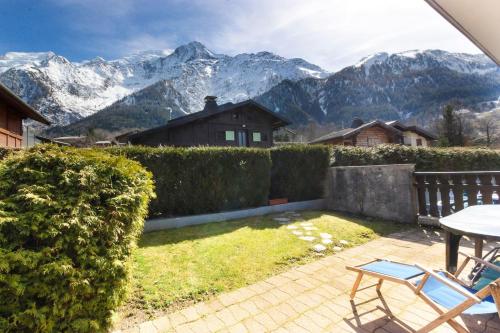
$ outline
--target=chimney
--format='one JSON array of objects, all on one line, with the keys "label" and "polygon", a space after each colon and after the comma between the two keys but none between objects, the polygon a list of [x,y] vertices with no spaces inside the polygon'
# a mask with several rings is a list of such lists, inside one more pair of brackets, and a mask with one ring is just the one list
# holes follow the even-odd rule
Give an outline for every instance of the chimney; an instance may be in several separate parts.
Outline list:
[{"label": "chimney", "polygon": [[216,100],[218,98],[215,96],[207,96],[204,98],[205,102],[205,106],[203,111],[212,112],[216,111],[218,107]]},{"label": "chimney", "polygon": [[354,118],[353,119],[351,124],[351,128],[357,128],[363,125],[364,124],[363,120],[357,117],[356,117]]}]

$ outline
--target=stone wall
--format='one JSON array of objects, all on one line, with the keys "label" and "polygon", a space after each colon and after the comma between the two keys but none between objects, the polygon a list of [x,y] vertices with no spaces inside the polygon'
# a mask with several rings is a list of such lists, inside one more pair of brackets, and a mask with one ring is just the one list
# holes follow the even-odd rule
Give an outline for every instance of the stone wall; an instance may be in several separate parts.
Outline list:
[{"label": "stone wall", "polygon": [[413,177],[414,165],[405,164],[360,166],[346,167],[334,167],[329,169],[326,184],[326,204],[328,209],[400,222],[407,223],[415,223],[417,215],[417,204],[416,191],[413,185]]}]

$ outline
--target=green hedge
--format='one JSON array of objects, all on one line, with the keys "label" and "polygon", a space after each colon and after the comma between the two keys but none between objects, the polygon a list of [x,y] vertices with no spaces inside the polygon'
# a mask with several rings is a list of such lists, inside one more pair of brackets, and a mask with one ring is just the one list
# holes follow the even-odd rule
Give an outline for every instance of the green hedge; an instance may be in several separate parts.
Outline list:
[{"label": "green hedge", "polygon": [[0,160],[1,160],[7,156],[10,150],[6,148],[2,147],[0,147]]},{"label": "green hedge", "polygon": [[289,201],[296,201],[316,199],[323,196],[325,176],[330,162],[330,148],[325,145],[290,145],[271,149],[272,168],[271,177],[271,198],[288,198]]},{"label": "green hedge", "polygon": [[138,163],[100,152],[43,145],[30,150],[10,155],[0,163],[0,332],[106,332],[112,313],[123,299],[128,275],[128,259],[137,237],[141,231],[149,199],[153,193],[151,177]]},{"label": "green hedge", "polygon": [[269,150],[260,149],[208,147],[185,148],[163,147],[159,148],[134,146],[133,147],[113,148],[107,150],[115,154],[122,154],[141,163],[144,167],[151,171],[154,177],[157,197],[150,205],[150,216],[160,215],[167,216],[205,213],[265,205],[269,196],[271,162]]},{"label": "green hedge", "polygon": [[336,146],[333,149],[333,166],[350,166],[365,165],[398,164],[411,163],[416,165],[415,167],[417,171],[464,171],[469,170],[473,171],[486,170],[500,170],[500,151],[496,150],[475,148],[419,148],[396,145],[383,145],[375,147],[369,148]]}]

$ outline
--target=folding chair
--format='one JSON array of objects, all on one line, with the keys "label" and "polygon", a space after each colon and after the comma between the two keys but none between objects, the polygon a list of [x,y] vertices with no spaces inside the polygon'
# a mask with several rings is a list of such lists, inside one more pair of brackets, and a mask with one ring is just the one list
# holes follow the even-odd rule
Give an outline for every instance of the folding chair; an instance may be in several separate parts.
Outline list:
[{"label": "folding chair", "polygon": [[384,281],[389,281],[407,286],[438,313],[438,317],[417,331],[417,333],[428,332],[446,322],[460,333],[465,333],[469,331],[454,319],[458,314],[470,315],[500,313],[500,277],[485,287],[477,291],[466,285],[457,278],[471,259],[500,273],[500,268],[480,258],[461,253],[466,258],[455,274],[440,270],[434,271],[425,268],[417,264],[411,265],[379,259],[359,266],[346,266],[347,269],[358,273],[350,295],[351,301],[355,296],[358,288],[364,275],[372,276],[379,279],[377,286],[377,292],[381,287]]}]

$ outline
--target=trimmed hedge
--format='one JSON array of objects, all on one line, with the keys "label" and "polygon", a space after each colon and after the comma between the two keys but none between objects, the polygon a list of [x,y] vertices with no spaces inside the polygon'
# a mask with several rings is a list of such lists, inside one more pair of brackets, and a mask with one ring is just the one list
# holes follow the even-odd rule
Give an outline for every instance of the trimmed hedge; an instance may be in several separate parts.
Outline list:
[{"label": "trimmed hedge", "polygon": [[10,150],[6,148],[2,147],[0,147],[0,160],[4,159],[8,154]]},{"label": "trimmed hedge", "polygon": [[48,145],[42,145],[29,150],[10,155],[0,163],[0,332],[105,332],[109,325],[112,312],[124,298],[128,274],[128,260],[137,237],[141,231],[149,199],[153,193],[151,175],[137,163],[126,159],[91,150],[79,150]]},{"label": "trimmed hedge", "polygon": [[134,146],[128,147],[106,149],[114,154],[121,154],[139,162],[153,174],[155,182],[157,198],[150,203],[150,216],[160,215],[167,216],[197,214],[259,206],[267,204],[270,184],[270,171],[271,163],[269,150],[261,149],[209,147],[184,148],[166,147],[149,147]]},{"label": "trimmed hedge", "polygon": [[324,192],[324,182],[326,174],[330,161],[330,150],[329,146],[323,145],[290,145],[271,149],[272,168],[271,175],[271,198],[288,198],[289,201],[298,201],[315,199],[323,197]]},{"label": "trimmed hedge", "polygon": [[333,166],[350,166],[413,163],[417,171],[471,171],[500,170],[500,151],[496,150],[476,148],[419,148],[397,145],[382,145],[369,148],[355,147],[335,146],[333,149]]}]

